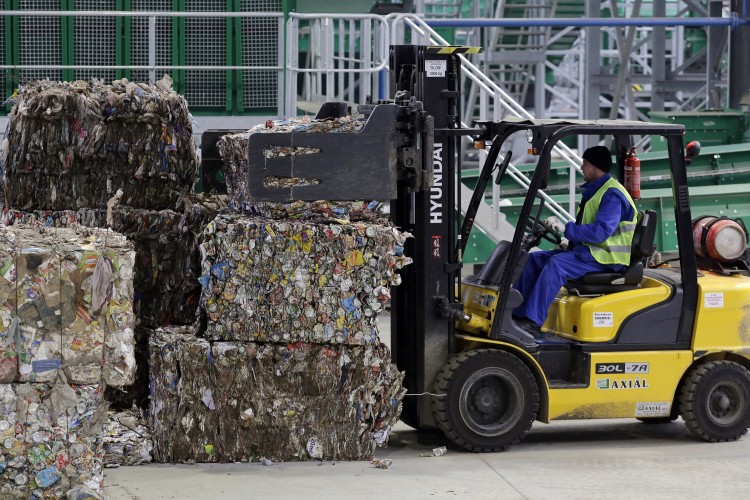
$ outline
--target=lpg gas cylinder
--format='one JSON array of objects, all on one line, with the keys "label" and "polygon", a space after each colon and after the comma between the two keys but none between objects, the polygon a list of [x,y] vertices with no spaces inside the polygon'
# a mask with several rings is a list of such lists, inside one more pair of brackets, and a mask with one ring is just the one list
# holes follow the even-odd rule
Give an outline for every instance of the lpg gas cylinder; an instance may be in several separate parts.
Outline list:
[{"label": "lpg gas cylinder", "polygon": [[723,262],[732,262],[738,259],[745,253],[747,244],[747,235],[742,225],[736,221],[725,217],[701,216],[693,220],[692,231],[695,251],[698,256],[714,259]]}]

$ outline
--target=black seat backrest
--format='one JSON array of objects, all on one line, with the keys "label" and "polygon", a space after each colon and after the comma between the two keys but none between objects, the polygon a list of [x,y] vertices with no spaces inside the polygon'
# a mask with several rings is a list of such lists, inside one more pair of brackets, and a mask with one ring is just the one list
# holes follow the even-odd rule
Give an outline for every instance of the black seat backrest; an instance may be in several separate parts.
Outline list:
[{"label": "black seat backrest", "polygon": [[647,210],[643,212],[639,212],[639,215],[631,247],[631,265],[638,262],[641,262],[652,255],[654,250],[653,245],[655,236],[657,219],[655,210]]}]

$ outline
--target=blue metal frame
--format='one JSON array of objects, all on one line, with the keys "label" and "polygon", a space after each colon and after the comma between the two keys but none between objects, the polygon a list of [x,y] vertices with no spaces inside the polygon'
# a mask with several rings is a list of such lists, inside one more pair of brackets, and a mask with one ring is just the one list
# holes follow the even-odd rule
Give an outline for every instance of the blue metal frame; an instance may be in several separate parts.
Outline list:
[{"label": "blue metal frame", "polygon": [[[675,26],[700,27],[713,26],[728,26],[732,31],[742,26],[750,26],[750,19],[746,16],[741,18],[732,12],[730,17],[685,18],[558,18],[490,19],[471,18],[461,19],[425,19],[425,23],[434,28],[439,27],[602,27],[631,26],[642,27]],[[748,0],[745,0],[744,11],[747,15]]]}]

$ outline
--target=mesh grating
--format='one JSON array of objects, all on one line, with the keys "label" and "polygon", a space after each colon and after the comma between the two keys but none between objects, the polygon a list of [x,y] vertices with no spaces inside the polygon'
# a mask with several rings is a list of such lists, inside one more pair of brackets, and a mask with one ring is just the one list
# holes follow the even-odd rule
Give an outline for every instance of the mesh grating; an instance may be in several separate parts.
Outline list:
[{"label": "mesh grating", "polygon": [[[116,43],[117,39],[116,22],[116,17],[86,17],[77,16],[75,20],[74,39],[74,60],[76,65],[95,65],[100,66],[117,65],[117,50]],[[75,10],[96,11],[116,10],[116,0],[75,0]],[[108,83],[116,78],[116,69],[78,69],[73,72],[76,79],[82,79],[99,78]]]},{"label": "mesh grating", "polygon": [[[47,78],[58,81],[62,79],[62,70],[56,69],[42,69],[46,66],[62,64],[62,33],[60,17],[39,17],[19,16],[18,21],[19,34],[18,39],[18,49],[19,65],[26,65],[37,66],[41,69],[22,69],[18,72],[20,81],[23,82],[34,79],[43,79]],[[55,11],[60,10],[60,0],[19,0],[18,5],[18,10],[40,10]]]},{"label": "mesh grating", "polygon": [[241,4],[240,8],[241,12],[282,12],[282,2],[279,0],[241,0]]},{"label": "mesh grating", "polygon": [[[247,66],[278,66],[278,54],[281,37],[277,18],[242,18],[241,23],[241,49],[242,59],[241,64]],[[244,109],[276,107],[278,92],[278,72],[274,70],[242,70],[243,85],[242,90],[242,100]],[[242,0],[240,9],[244,12],[262,11],[269,12],[281,10],[281,2],[272,0]]]},{"label": "mesh grating", "polygon": [[[186,32],[185,41],[185,64],[198,66],[205,65],[226,65],[229,48],[227,44],[227,19],[215,18],[203,18],[197,17],[185,19]],[[210,108],[225,107],[227,99],[227,80],[229,76],[225,70],[186,70],[185,97],[191,107],[205,107]],[[197,12],[217,12],[226,10],[226,0],[186,0],[186,11]]]},{"label": "mesh grating", "polygon": [[[6,47],[5,42],[6,35],[5,26],[5,17],[0,15],[0,65],[6,65],[5,52]],[[7,69],[0,69],[0,100],[4,100],[6,91],[6,83],[11,74],[11,70]]]},{"label": "mesh grating", "polygon": [[[156,17],[156,24],[155,43],[156,77],[158,81],[165,72],[160,70],[159,66],[168,66],[172,64],[173,41],[173,17]],[[130,63],[137,66],[148,65],[149,61],[148,51],[149,47],[149,19],[144,17],[133,17],[131,23],[130,37],[131,45],[131,52]],[[172,11],[172,0],[132,0],[132,11],[143,10],[165,12]],[[145,82],[149,80],[148,70],[132,70],[131,75],[131,81]]]}]

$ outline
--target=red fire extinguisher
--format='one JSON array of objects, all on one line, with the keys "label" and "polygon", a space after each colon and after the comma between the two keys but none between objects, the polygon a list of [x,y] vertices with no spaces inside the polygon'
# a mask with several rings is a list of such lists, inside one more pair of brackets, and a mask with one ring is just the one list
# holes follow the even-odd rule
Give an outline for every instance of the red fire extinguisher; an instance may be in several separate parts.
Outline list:
[{"label": "red fire extinguisher", "polygon": [[636,155],[635,147],[628,148],[628,151],[624,163],[624,176],[625,188],[628,192],[633,200],[637,200],[640,199],[640,161]]}]

